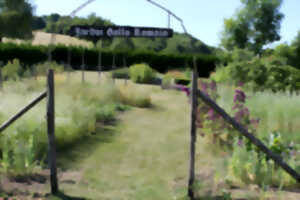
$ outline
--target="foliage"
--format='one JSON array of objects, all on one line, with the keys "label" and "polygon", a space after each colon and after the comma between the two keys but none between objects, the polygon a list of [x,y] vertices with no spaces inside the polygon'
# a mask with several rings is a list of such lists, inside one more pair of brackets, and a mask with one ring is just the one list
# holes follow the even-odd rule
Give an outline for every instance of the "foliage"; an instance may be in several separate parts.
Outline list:
[{"label": "foliage", "polygon": [[[282,171],[280,169],[274,162],[247,139],[242,138],[240,134],[223,120],[223,118],[211,108],[201,101],[198,101],[197,116],[197,126],[200,130],[200,135],[203,136],[207,135],[211,143],[216,144],[224,150],[233,153],[229,165],[229,170],[232,176],[247,184],[257,184],[261,186],[269,185],[279,187],[283,185],[288,186],[293,185],[297,182],[288,175]],[[270,150],[280,156],[294,168],[296,168],[299,161],[296,156],[297,148],[290,140],[284,141],[279,132],[273,132],[263,137],[264,142]],[[232,113],[236,121],[243,125],[250,133],[255,133],[261,120],[250,117],[250,112],[246,104],[247,97],[241,88],[237,88],[235,92],[232,106],[229,112]],[[208,96],[216,102],[219,97],[215,82],[209,82],[199,81],[199,88]]]},{"label": "foliage", "polygon": [[[85,136],[96,131],[96,122],[101,122],[105,124],[115,120],[117,112],[126,110],[128,106],[147,107],[151,106],[151,99],[148,93],[129,87],[125,89],[106,84],[102,84],[100,88],[96,85],[86,84],[80,84],[75,82],[69,83],[56,81],[56,131],[57,151],[63,151],[71,147]],[[0,142],[1,162],[0,168],[4,171],[13,175],[31,173],[34,168],[42,162],[47,161],[47,142],[46,123],[45,119],[40,116],[45,116],[45,101],[43,101],[23,116],[22,120],[16,122],[2,133]],[[0,124],[9,118],[12,114],[16,112],[16,108],[24,106],[24,102],[28,101],[35,97],[39,91],[44,90],[45,84],[44,79],[22,79],[22,82],[18,81],[13,83],[7,82],[5,88],[0,92],[3,97],[0,102]],[[59,78],[56,74],[56,80]]]},{"label": "foliage", "polygon": [[125,86],[120,88],[121,98],[121,103],[132,106],[144,108],[150,107],[152,105],[151,103],[151,99],[150,95],[141,88],[136,86],[130,85]]},{"label": "foliage", "polygon": [[[32,15],[33,10],[32,6],[29,4],[27,0],[1,0],[0,5],[0,28],[1,26],[0,35],[0,43],[2,38],[3,37],[27,39],[33,38],[32,37],[32,29],[33,13]],[[16,31],[16,27],[18,27],[18,31]]]},{"label": "foliage", "polygon": [[32,25],[32,29],[35,30],[40,30],[45,28],[46,27],[46,23],[44,19],[42,17],[34,16],[33,18]]},{"label": "foliage", "polygon": [[123,67],[125,68],[121,68],[116,70],[111,71],[112,77],[113,78],[120,78],[125,79],[129,78],[129,69],[127,67]]},{"label": "foliage", "polygon": [[148,65],[144,63],[142,64],[137,64],[130,66],[129,70],[130,74],[130,78],[133,82],[138,83],[151,83],[153,82],[155,77],[156,77],[156,72]]},{"label": "foliage", "polygon": [[14,80],[20,79],[19,78],[22,74],[23,71],[19,60],[17,59],[12,60],[14,61],[9,61],[8,64],[3,67],[2,71],[2,75],[4,79],[5,80],[11,79]]},{"label": "foliage", "polygon": [[113,25],[113,23],[108,20],[98,16],[97,17],[95,13],[91,13],[87,18],[78,17],[76,16],[72,18],[73,17],[67,16],[62,16],[58,14],[54,13],[53,14],[44,16],[44,20],[46,21],[47,25],[45,29],[46,32],[53,33],[51,32],[58,33],[62,33],[66,34],[69,30],[71,26],[76,25],[87,25],[100,26],[104,26]]},{"label": "foliage", "polygon": [[[203,102],[204,101],[199,100],[197,111],[197,126],[201,131],[201,135],[210,134],[211,141],[220,145],[221,146],[231,150],[233,149],[233,144],[235,140],[239,135],[235,130],[224,121],[222,117],[211,108]],[[258,119],[252,119],[249,112],[248,108],[244,105],[246,100],[246,96],[241,89],[236,89],[234,98],[233,102],[232,111],[234,115],[235,120],[239,122],[245,126],[249,130],[254,130],[253,127],[256,127],[258,123]],[[220,97],[217,93],[217,86],[216,82],[212,81],[210,82],[199,80],[199,89],[209,96],[212,100],[216,101]]]},{"label": "foliage", "polygon": [[299,59],[300,55],[300,31],[299,31],[296,37],[292,42],[291,47],[292,48],[293,64],[291,64],[299,69],[300,69],[300,63]]},{"label": "foliage", "polygon": [[[263,186],[267,185],[275,187],[281,187],[283,184],[286,188],[288,186],[295,185],[296,181],[287,174],[280,169],[275,163],[256,148],[247,143],[246,148],[242,146],[238,144],[231,158],[229,170],[232,176],[239,179],[244,183],[249,184],[257,184],[263,187]],[[275,153],[282,157],[287,162],[295,169],[296,167],[296,157],[292,154],[297,150],[289,144],[284,144],[281,138],[280,133],[274,132],[270,133],[268,138],[265,138],[265,143],[268,148]]]},{"label": "foliage", "polygon": [[[168,53],[166,54],[183,53],[188,54],[192,53],[213,54],[214,48],[207,45],[201,41],[187,34],[175,33],[174,34],[173,38],[114,38],[102,40],[97,41],[90,38],[83,37],[83,39],[91,40],[96,44],[98,48],[109,50],[138,50],[155,52]],[[53,14],[43,17],[47,24],[45,31],[51,33],[53,32],[66,34],[72,25],[90,25],[103,26],[114,25],[114,23],[108,20],[98,16],[93,13],[86,18],[78,17],[61,16],[57,14]]]},{"label": "foliage", "polygon": [[287,60],[285,57],[281,57],[274,55],[265,56],[260,58],[258,57],[253,57],[252,53],[246,50],[241,50],[235,49],[232,54],[232,60],[226,67],[219,65],[216,71],[212,76],[213,79],[219,82],[230,82],[236,85],[243,82],[245,86],[255,91],[271,90],[272,92],[288,91],[292,93],[300,90],[298,84],[300,80],[300,70],[297,69],[288,65],[287,64]]},{"label": "foliage", "polygon": [[280,23],[284,16],[279,10],[283,0],[241,0],[243,7],[236,13],[234,17],[224,20],[224,29],[221,40],[222,46],[228,50],[232,50],[236,47],[241,48],[249,48],[257,54],[261,53],[263,46],[269,43],[280,40],[279,31],[280,27]]},{"label": "foliage", "polygon": [[[193,62],[193,56],[189,55],[171,54],[165,54],[141,51],[129,51],[125,52],[109,51],[101,51],[102,55],[102,70],[111,70],[113,57],[115,55],[116,67],[124,67],[123,59],[125,56],[128,66],[132,65],[136,63],[141,63],[145,62],[158,72],[163,73],[171,69],[179,69],[188,68],[184,66],[192,66]],[[48,46],[36,46],[23,44],[19,45],[11,43],[0,43],[0,59],[5,63],[17,57],[25,66],[31,66],[38,63],[44,62],[48,60]],[[212,55],[195,54],[199,75],[203,77],[208,77],[211,71],[215,70],[215,62],[217,62],[217,57]],[[99,50],[95,48],[90,49],[85,49],[85,53],[86,69],[97,71]],[[61,45],[52,46],[53,49],[52,54],[52,60],[58,63],[68,63],[68,53],[69,47]],[[71,64],[74,70],[80,69],[80,64],[82,61],[82,48],[73,46],[70,47],[71,55]]]},{"label": "foliage", "polygon": [[169,88],[170,88],[170,87],[173,83],[174,81],[172,76],[168,74],[166,74],[163,76],[162,83],[162,88],[166,89]]},{"label": "foliage", "polygon": [[55,73],[60,73],[64,71],[64,66],[59,64],[54,61],[52,62],[48,62],[40,63],[36,65],[33,67],[32,68],[32,69],[36,75],[46,75],[48,70],[49,69],[53,69]]}]

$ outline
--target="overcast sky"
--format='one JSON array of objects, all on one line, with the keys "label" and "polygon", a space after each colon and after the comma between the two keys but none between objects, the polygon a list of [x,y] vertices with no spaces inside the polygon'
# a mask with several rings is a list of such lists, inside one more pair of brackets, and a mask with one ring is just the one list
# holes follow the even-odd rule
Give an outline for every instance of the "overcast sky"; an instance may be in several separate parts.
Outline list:
[{"label": "overcast sky", "polygon": [[[220,42],[220,32],[222,31],[224,18],[231,17],[241,5],[239,0],[154,0],[170,9],[183,20],[188,32],[197,38],[209,45],[218,46]],[[141,26],[160,27],[167,27],[167,15],[165,12],[149,3],[145,0],[96,0],[78,12],[76,16],[86,16],[93,12],[97,15],[110,20],[116,24],[121,25]],[[300,0],[284,0],[281,9],[285,16],[282,22],[281,29],[281,34],[282,38],[280,43],[285,42],[290,43],[295,37],[300,29]],[[53,13],[58,13],[62,15],[68,15],[75,9],[88,0],[30,0],[36,7],[36,15],[43,15]],[[179,22],[172,18],[171,27],[176,31],[183,32]],[[275,47],[276,44],[270,45]]]}]

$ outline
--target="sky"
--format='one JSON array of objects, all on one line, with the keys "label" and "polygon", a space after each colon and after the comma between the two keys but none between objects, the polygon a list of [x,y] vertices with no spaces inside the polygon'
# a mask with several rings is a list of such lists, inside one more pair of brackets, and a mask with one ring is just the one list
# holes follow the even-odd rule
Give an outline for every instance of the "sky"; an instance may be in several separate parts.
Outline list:
[{"label": "sky", "polygon": [[[188,33],[199,39],[210,46],[218,46],[220,42],[220,37],[224,22],[224,19],[233,16],[236,11],[241,5],[240,0],[153,0],[156,2],[168,8],[183,20]],[[145,26],[166,28],[168,23],[166,12],[156,7],[145,0],[96,0],[88,5],[77,13],[76,16],[84,17],[92,13],[110,20],[116,24],[120,25],[141,26]],[[281,40],[270,45],[272,47],[285,42],[289,44],[296,36],[300,28],[300,0],[284,0],[280,10],[285,16],[282,21],[280,30]],[[53,13],[57,13],[61,15],[68,15],[87,0],[30,0],[36,8],[35,15],[47,15]],[[181,25],[176,19],[171,18],[171,28],[178,32],[183,32]]]}]

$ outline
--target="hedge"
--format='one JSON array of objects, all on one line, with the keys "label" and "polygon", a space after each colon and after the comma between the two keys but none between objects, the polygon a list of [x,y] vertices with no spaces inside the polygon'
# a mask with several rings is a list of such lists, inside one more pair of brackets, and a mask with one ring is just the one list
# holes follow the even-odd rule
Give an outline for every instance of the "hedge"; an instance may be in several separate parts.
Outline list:
[{"label": "hedge", "polygon": [[[102,65],[104,71],[111,70],[113,61],[113,55],[115,55],[115,63],[116,67],[123,67],[123,57],[126,56],[126,64],[129,66],[138,63],[147,63],[154,69],[159,72],[164,73],[171,69],[185,68],[189,66],[193,66],[193,56],[196,56],[196,60],[200,77],[208,77],[210,73],[215,70],[215,64],[218,60],[216,56],[212,55],[194,54],[196,55],[172,54],[165,54],[152,52],[142,51],[119,52],[115,51],[102,51]],[[34,46],[30,44],[0,43],[0,60],[5,63],[17,57],[24,65],[28,67],[38,63],[45,62],[48,58],[48,51],[50,46]],[[71,54],[71,65],[73,69],[80,69],[82,61],[82,51],[85,50],[85,61],[86,69],[92,71],[97,70],[98,60],[98,50],[94,48],[84,49],[82,47],[74,46],[69,47],[62,45],[51,46],[52,49],[52,59],[59,63],[68,63],[68,48],[70,48]]]}]

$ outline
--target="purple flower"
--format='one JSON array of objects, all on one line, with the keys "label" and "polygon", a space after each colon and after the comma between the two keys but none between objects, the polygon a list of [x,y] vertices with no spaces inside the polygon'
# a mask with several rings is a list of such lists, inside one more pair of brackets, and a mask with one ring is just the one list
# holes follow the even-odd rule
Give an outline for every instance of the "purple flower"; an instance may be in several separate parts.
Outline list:
[{"label": "purple flower", "polygon": [[174,88],[178,90],[180,90],[186,93],[187,96],[190,96],[190,89],[188,87],[180,85],[175,85]]},{"label": "purple flower", "polygon": [[207,92],[208,84],[204,82],[201,82],[201,87],[204,92]]},{"label": "purple flower", "polygon": [[238,140],[238,145],[241,146],[243,145],[243,140],[241,139]]},{"label": "purple flower", "polygon": [[216,86],[217,86],[215,81],[212,81],[210,85],[210,89],[212,90],[216,90]]},{"label": "purple flower", "polygon": [[220,115],[216,113],[213,109],[210,108],[208,111],[207,115],[207,119],[210,120],[215,120],[221,117]]},{"label": "purple flower", "polygon": [[215,119],[214,110],[213,109],[209,109],[208,113],[207,113],[209,121],[210,120],[214,120]]},{"label": "purple flower", "polygon": [[234,102],[245,102],[246,95],[245,94],[242,90],[238,89],[235,90]]},{"label": "purple flower", "polygon": [[233,110],[237,109],[241,109],[243,106],[240,104],[235,104],[232,108]]},{"label": "purple flower", "polygon": [[249,112],[248,108],[245,108],[241,111],[243,112],[243,116],[249,116]]}]

